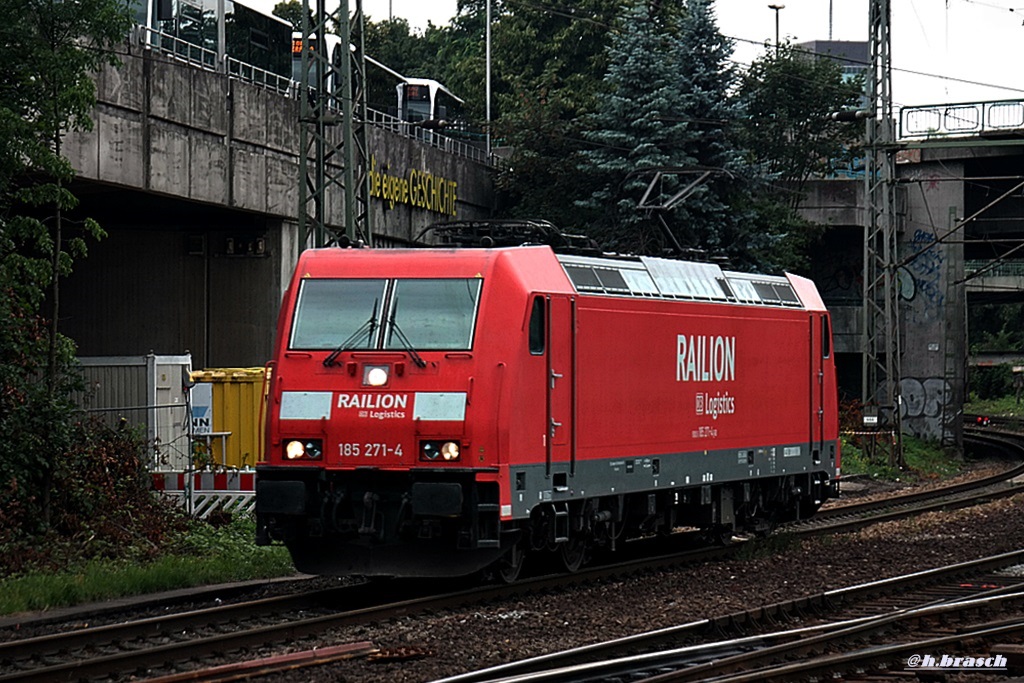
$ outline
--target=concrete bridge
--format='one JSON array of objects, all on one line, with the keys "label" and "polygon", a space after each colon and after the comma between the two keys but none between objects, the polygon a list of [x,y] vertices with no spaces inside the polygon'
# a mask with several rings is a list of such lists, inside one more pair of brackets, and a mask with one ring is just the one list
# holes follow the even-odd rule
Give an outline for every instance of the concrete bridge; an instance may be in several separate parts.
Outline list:
[{"label": "concrete bridge", "polygon": [[[1024,167],[1024,116],[1016,120],[1006,112],[1024,112],[1018,101],[995,108],[986,103],[929,107],[957,114],[961,123],[953,127],[950,116],[916,136],[903,136],[897,159],[897,214],[902,372],[901,388],[903,423],[908,432],[934,439],[946,438],[958,443],[958,424],[964,398],[967,361],[966,311],[969,303],[1020,300],[1024,278],[998,262],[1010,257],[1024,238],[1024,199],[1020,169]],[[824,247],[812,265],[812,274],[833,314],[840,382],[853,395],[859,395],[861,365],[864,178],[830,178],[811,183],[802,209],[809,219],[831,226],[823,238]],[[989,111],[1002,112],[1004,125],[993,126]],[[963,120],[978,120],[978,126],[969,129]]]},{"label": "concrete bridge", "polygon": [[[298,234],[299,179],[299,113],[293,90],[273,82],[253,83],[147,49],[139,39],[128,42],[121,66],[105,68],[97,77],[98,99],[92,131],[67,135],[64,151],[79,174],[73,189],[83,202],[74,217],[95,217],[109,234],[78,264],[63,290],[61,329],[78,342],[80,356],[191,352],[195,367],[262,366],[269,357],[279,301],[305,237]],[[405,244],[433,221],[491,216],[493,196],[490,168],[480,150],[445,137],[411,129],[382,114],[375,114],[366,138],[376,174],[383,178],[431,177],[454,192],[455,202],[424,208],[376,197],[370,200],[374,226],[383,244]],[[341,227],[344,208],[342,195],[328,198],[328,222]]]}]

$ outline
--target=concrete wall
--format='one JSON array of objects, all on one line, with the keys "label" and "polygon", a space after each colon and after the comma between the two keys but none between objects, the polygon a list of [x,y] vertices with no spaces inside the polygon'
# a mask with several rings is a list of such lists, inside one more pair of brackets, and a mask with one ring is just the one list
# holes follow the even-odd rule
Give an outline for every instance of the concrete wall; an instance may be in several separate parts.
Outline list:
[{"label": "concrete wall", "polygon": [[901,412],[905,432],[926,438],[959,444],[967,351],[965,286],[957,283],[964,275],[963,232],[956,233],[955,238],[941,242],[964,215],[964,164],[956,159],[936,158],[926,152],[917,163],[899,165],[899,175],[904,191],[906,211],[899,242],[900,259],[907,262],[899,271],[903,352],[900,394],[902,399]]},{"label": "concrete wall", "polygon": [[[906,155],[898,166],[898,259],[910,259],[899,269],[901,338],[901,414],[905,432],[937,441],[959,444],[967,349],[965,328],[966,306],[964,286],[954,284],[964,276],[962,232],[952,240],[938,242],[964,215],[965,195],[963,152],[945,150]],[[840,354],[851,354],[845,359],[860,364],[863,323],[863,179],[830,179],[811,182],[801,211],[807,219],[832,227],[823,237],[823,246],[813,262],[811,274],[832,314],[836,350]],[[846,367],[847,392],[860,369]]]},{"label": "concrete wall", "polygon": [[[98,103],[92,131],[69,134],[64,151],[82,178],[169,196],[295,220],[299,210],[299,108],[297,99],[171,60],[134,45],[120,67],[106,67],[96,76]],[[376,159],[378,168],[405,179],[412,171],[453,182],[457,188],[457,218],[489,217],[493,202],[493,185],[488,167],[404,135],[368,125],[367,152]],[[372,198],[374,230],[406,240],[428,224],[455,216],[402,204],[392,208],[387,200]],[[341,227],[344,214],[343,192],[337,187],[330,191],[327,202],[328,223]],[[341,126],[328,129],[331,141],[340,145]],[[330,173],[340,176],[340,168],[335,164]]]},{"label": "concrete wall", "polygon": [[[127,220],[102,211],[95,213],[109,234],[103,241],[90,247],[89,257],[78,262],[62,289],[61,330],[77,342],[80,356],[134,355],[171,350],[192,353],[194,368],[261,366],[270,358],[275,323],[281,295],[291,273],[290,263],[297,257],[297,227],[291,222],[210,210]],[[263,254],[250,254],[237,247],[263,239]],[[229,239],[236,248],[228,254]]]}]

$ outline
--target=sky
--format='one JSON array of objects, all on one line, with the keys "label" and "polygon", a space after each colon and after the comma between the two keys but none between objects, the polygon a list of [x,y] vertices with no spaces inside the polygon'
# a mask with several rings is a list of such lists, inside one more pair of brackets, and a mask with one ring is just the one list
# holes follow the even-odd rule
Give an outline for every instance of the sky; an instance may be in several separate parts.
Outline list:
[{"label": "sky", "polygon": [[[893,99],[896,107],[935,104],[1024,98],[1024,70],[1018,66],[1024,59],[1024,0],[892,0],[892,28]],[[780,39],[795,42],[830,39],[839,40],[866,41],[868,29],[868,0],[717,0],[715,4],[720,32],[736,41],[735,61],[745,65],[764,52],[766,42],[774,43],[776,11],[769,4],[784,5],[778,12]],[[392,16],[406,18],[414,28],[424,28],[428,21],[444,26],[456,12],[456,0],[363,0],[364,13],[375,21]]]}]

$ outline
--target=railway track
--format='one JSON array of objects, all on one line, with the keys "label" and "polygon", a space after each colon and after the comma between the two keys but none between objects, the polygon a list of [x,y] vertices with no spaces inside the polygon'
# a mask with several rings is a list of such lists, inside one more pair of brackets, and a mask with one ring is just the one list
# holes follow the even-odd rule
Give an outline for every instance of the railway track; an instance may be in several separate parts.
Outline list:
[{"label": "railway track", "polygon": [[[512,586],[480,587],[437,595],[421,584],[405,583],[362,585],[171,614],[91,628],[73,628],[49,635],[0,643],[0,681],[27,681],[72,680],[116,673],[134,675],[172,675],[182,670],[208,666],[232,652],[231,659],[251,658],[263,648],[289,642],[293,649],[315,648],[329,630],[473,604],[515,599],[519,595],[564,589],[567,585],[623,576],[654,568],[693,563],[728,556],[744,544],[719,548],[708,548],[593,567],[573,575],[540,576]],[[1004,482],[1021,474],[1024,468],[1017,467],[1001,475],[939,491],[893,497],[881,505],[875,502],[836,508],[838,514],[826,513],[823,523],[787,528],[784,533],[798,535],[842,531],[898,516],[906,517],[928,509],[967,504],[971,485],[983,488],[982,496],[1007,495],[1019,489]],[[309,663],[321,663],[327,655],[322,649]],[[331,654],[340,658],[354,655],[350,649]],[[373,648],[367,644],[360,651],[364,656]],[[193,674],[188,680],[203,680],[200,674]]]},{"label": "railway track", "polygon": [[[1004,570],[1024,563],[1024,551],[1011,553],[828,592],[716,618],[704,620],[446,678],[434,683],[593,683],[601,680],[658,683],[711,680],[735,682],[769,680],[790,681],[872,666],[900,667],[915,653],[962,652],[966,641],[980,653],[981,642],[1011,642],[1024,638],[1024,580]],[[899,644],[887,640],[893,632],[904,633]],[[794,626],[779,631],[778,623],[792,621]],[[962,623],[966,626],[950,628],[950,623]],[[856,651],[846,651],[855,642]],[[994,623],[996,615],[1006,617]]]}]

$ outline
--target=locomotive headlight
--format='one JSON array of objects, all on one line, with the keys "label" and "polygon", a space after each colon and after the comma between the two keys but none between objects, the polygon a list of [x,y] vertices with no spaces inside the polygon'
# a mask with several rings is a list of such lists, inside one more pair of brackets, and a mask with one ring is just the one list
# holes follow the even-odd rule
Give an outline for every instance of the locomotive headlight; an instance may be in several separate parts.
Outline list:
[{"label": "locomotive headlight", "polygon": [[309,439],[307,440],[292,440],[288,442],[285,447],[285,456],[287,460],[308,459],[319,459],[322,455],[322,441],[319,439]]},{"label": "locomotive headlight", "polygon": [[387,384],[389,377],[389,366],[368,366],[364,366],[363,383],[366,386],[370,386],[379,387]]},{"label": "locomotive headlight", "polygon": [[438,441],[423,441],[420,447],[420,461],[436,461],[452,462],[460,460],[460,446],[459,442],[451,441],[444,442]]},{"label": "locomotive headlight", "polygon": [[460,452],[459,451],[459,444],[455,442],[445,442],[441,448],[441,454],[444,460],[449,461],[455,461],[459,459]]},{"label": "locomotive headlight", "polygon": [[421,459],[423,460],[432,461],[437,460],[440,455],[440,451],[436,442],[423,442],[421,449]]}]

